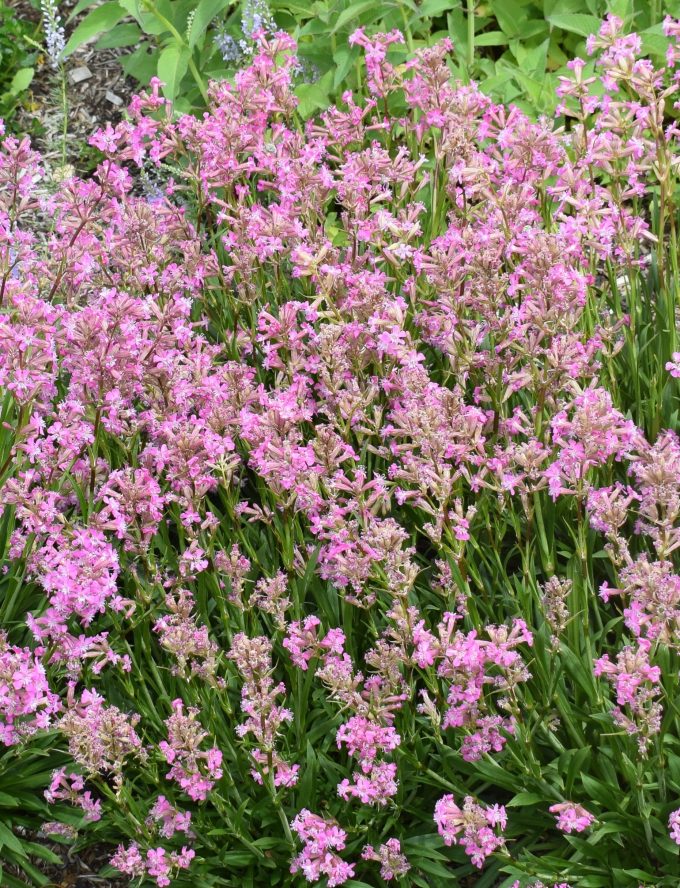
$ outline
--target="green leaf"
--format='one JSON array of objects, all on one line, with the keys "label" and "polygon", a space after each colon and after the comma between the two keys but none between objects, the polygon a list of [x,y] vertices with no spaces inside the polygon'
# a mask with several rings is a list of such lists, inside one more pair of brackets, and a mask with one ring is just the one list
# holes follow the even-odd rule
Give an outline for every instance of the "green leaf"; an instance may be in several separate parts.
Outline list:
[{"label": "green leaf", "polygon": [[451,871],[437,861],[421,858],[418,862],[418,868],[429,875],[439,877],[440,881],[440,884],[445,884],[450,883],[452,876]]},{"label": "green leaf", "polygon": [[643,52],[660,57],[664,57],[670,41],[664,36],[661,24],[653,27],[640,32]]},{"label": "green leaf", "polygon": [[229,4],[230,0],[200,0],[196,8],[194,16],[187,36],[189,48],[193,49],[204,35],[212,20]]},{"label": "green leaf", "polygon": [[[369,11],[375,10],[375,4],[374,0],[360,0],[362,1],[351,5],[340,14],[337,19],[331,33],[335,33],[355,19],[357,19],[363,14]],[[386,9],[392,4],[385,4]]]},{"label": "green leaf", "polygon": [[475,46],[494,46],[507,45],[508,39],[506,35],[501,31],[496,30],[485,32],[475,37]]},{"label": "green leaf", "polygon": [[545,798],[540,794],[524,791],[516,795],[507,803],[509,807],[522,807],[545,802]]},{"label": "green leaf", "polygon": [[502,31],[509,37],[521,37],[521,31],[520,27],[527,17],[521,6],[514,0],[492,0],[491,7],[494,15]]},{"label": "green leaf", "polygon": [[6,824],[0,821],[0,847],[7,847],[22,857],[26,857],[26,852],[21,841],[14,834]]},{"label": "green leaf", "polygon": [[131,54],[123,57],[122,66],[125,73],[142,83],[147,84],[155,73],[157,68],[156,61],[157,53],[150,53],[148,45],[145,41]]},{"label": "green leaf", "polygon": [[333,71],[328,71],[324,76],[314,83],[310,84],[301,84],[296,90],[296,94],[299,100],[298,108],[298,112],[303,119],[310,117],[315,112],[327,108],[330,103],[330,99],[329,94],[332,87],[333,79]]},{"label": "green leaf", "polygon": [[343,46],[337,50],[333,58],[334,66],[333,90],[337,89],[344,80],[355,61],[358,58],[357,47]]},{"label": "green leaf", "polygon": [[125,47],[138,45],[143,38],[142,32],[137,24],[129,22],[120,24],[108,32],[102,35],[95,45],[96,50]]},{"label": "green leaf", "polygon": [[419,9],[418,16],[419,18],[428,17],[436,17],[451,9],[451,0],[424,0]]},{"label": "green leaf", "polygon": [[173,100],[177,94],[181,82],[187,70],[190,56],[188,47],[172,43],[163,49],[158,59],[157,70],[158,77],[164,82],[163,93],[167,99]]},{"label": "green leaf", "polygon": [[18,96],[28,88],[32,81],[34,76],[34,68],[30,67],[23,68],[20,68],[14,75],[9,87],[9,93],[13,96]]},{"label": "green leaf", "polygon": [[126,10],[116,0],[110,0],[90,12],[76,28],[67,43],[64,52],[64,56],[70,55],[78,48],[102,32],[112,29],[126,14]]},{"label": "green leaf", "polygon": [[69,15],[67,21],[71,21],[81,13],[85,9],[95,4],[98,0],[79,0],[79,1]]},{"label": "green leaf", "polygon": [[[157,36],[168,32],[168,25],[151,12],[146,11],[142,8],[140,0],[119,0],[121,6],[132,16],[137,20],[145,34]],[[139,76],[137,79],[142,80]]]},{"label": "green leaf", "polygon": [[600,19],[594,16],[580,13],[566,13],[552,15],[547,18],[551,26],[586,37],[598,33],[601,23]]}]

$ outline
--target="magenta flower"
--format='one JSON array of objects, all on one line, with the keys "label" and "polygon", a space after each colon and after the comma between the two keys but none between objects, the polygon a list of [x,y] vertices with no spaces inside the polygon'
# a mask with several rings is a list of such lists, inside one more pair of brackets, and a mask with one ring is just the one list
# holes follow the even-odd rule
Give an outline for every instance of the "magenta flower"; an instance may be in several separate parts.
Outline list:
[{"label": "magenta flower", "polygon": [[675,352],[677,353],[673,353],[671,361],[666,362],[665,367],[666,371],[668,371],[672,377],[676,378],[680,378],[680,352]]}]

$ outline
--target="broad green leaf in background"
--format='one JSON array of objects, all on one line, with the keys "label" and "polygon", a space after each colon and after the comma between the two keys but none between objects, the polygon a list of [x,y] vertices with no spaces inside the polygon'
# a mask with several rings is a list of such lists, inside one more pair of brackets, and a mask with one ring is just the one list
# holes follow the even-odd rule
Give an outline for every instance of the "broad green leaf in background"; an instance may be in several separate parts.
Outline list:
[{"label": "broad green leaf in background", "polygon": [[101,33],[110,30],[128,14],[122,5],[114,0],[110,0],[90,11],[76,28],[66,44],[64,55],[68,56],[85,43]]},{"label": "broad green leaf in background", "polygon": [[199,0],[187,35],[189,48],[192,50],[203,37],[208,27],[213,20],[230,2],[230,0]]},{"label": "broad green leaf in background", "polygon": [[122,65],[124,72],[128,75],[135,78],[140,82],[149,82],[150,78],[157,73],[157,66],[156,59],[146,43],[142,43],[134,52],[124,58]]},{"label": "broad green leaf in background", "polygon": [[[362,0],[359,2],[352,4],[339,15],[336,21],[331,33],[337,32],[350,23],[359,25],[358,19],[364,14],[370,11],[375,10],[376,6],[374,0]],[[392,4],[384,4],[385,11]]]},{"label": "broad green leaf in background", "polygon": [[13,96],[17,96],[29,87],[34,77],[34,69],[31,67],[26,67],[18,70],[12,79],[9,89],[9,93]]},{"label": "broad green leaf in background", "polygon": [[501,29],[508,37],[521,37],[522,32],[521,28],[527,17],[519,3],[514,0],[492,0],[491,7]]},{"label": "broad green leaf in background", "polygon": [[190,56],[190,52],[188,48],[173,42],[162,50],[158,59],[157,73],[164,85],[163,90],[165,97],[171,100],[177,95],[179,85],[187,70]]},{"label": "broad green leaf in background", "polygon": [[138,45],[143,38],[143,33],[137,24],[129,22],[119,24],[115,27],[101,36],[95,45],[96,49],[118,48]]},{"label": "broad green leaf in background", "polygon": [[[145,34],[158,36],[168,32],[167,24],[161,20],[158,16],[144,7],[141,0],[119,0],[121,6],[132,16],[137,19],[138,22]],[[158,9],[159,13],[163,11],[158,3],[153,9]]]},{"label": "broad green leaf in background", "polygon": [[329,95],[333,82],[333,70],[327,72],[316,82],[309,84],[302,84],[295,90],[299,100],[298,111],[302,118],[306,119],[315,112],[327,108],[330,101]]},{"label": "broad green leaf in background", "polygon": [[579,13],[565,13],[563,14],[554,14],[548,17],[548,22],[554,27],[585,37],[598,32],[601,24],[601,20],[595,16]]}]

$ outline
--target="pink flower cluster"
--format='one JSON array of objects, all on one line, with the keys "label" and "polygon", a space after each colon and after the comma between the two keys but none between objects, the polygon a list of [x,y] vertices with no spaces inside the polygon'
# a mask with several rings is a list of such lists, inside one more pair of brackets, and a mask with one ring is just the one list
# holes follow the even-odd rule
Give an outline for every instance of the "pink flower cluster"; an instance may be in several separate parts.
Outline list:
[{"label": "pink flower cluster", "polygon": [[376,861],[380,863],[380,875],[383,880],[388,881],[399,878],[407,873],[411,867],[401,849],[401,843],[397,838],[392,838],[381,844],[377,850],[371,845],[366,845],[361,854],[363,859]]},{"label": "pink flower cluster", "polygon": [[456,803],[453,795],[445,795],[436,803],[434,817],[438,831],[447,845],[460,844],[475,866],[481,869],[486,858],[505,845],[501,833],[508,822],[504,806],[481,806],[469,796],[464,799],[462,808]]},{"label": "pink flower cluster", "polygon": [[659,699],[661,692],[659,681],[661,674],[660,667],[650,665],[649,656],[651,645],[647,639],[639,639],[636,647],[627,646],[619,652],[615,664],[606,653],[595,662],[594,672],[596,676],[604,676],[615,688],[617,706],[613,710],[614,720],[628,733],[637,737],[640,753],[645,755],[652,738],[660,729],[662,714],[662,708]]},{"label": "pink flower cluster", "polygon": [[102,815],[101,800],[94,799],[90,791],[85,789],[85,781],[82,775],[71,773],[67,773],[64,767],[54,772],[49,788],[45,792],[45,799],[50,805],[59,800],[64,800],[82,808],[86,820],[92,822],[100,820]]},{"label": "pink flower cluster", "polygon": [[[668,282],[663,246],[674,239],[665,207],[654,236],[641,197],[672,192],[679,124],[664,111],[680,87],[679,25],[665,23],[672,47],[665,73],[640,57],[640,41],[611,16],[587,45],[598,54],[593,78],[576,59],[559,87],[569,132],[495,104],[474,85],[451,80],[448,40],[406,56],[400,32],[351,38],[365,53],[369,97],[348,95],[304,127],[296,115],[295,44],[286,34],[258,37],[251,62],[230,82],[213,83],[202,118],[173,114],[153,80],[149,94],[134,98],[125,119],[93,136],[104,158],[92,176],[45,187],[45,170],[26,140],[3,138],[0,150],[0,385],[6,393],[1,496],[16,522],[7,542],[8,559],[31,613],[9,613],[8,626],[26,620],[29,648],[0,641],[0,737],[7,746],[54,723],[78,768],[55,773],[48,797],[77,804],[92,821],[101,811],[83,781],[104,782],[121,804],[151,782],[155,787],[112,862],[123,873],[165,885],[191,862],[194,850],[169,851],[156,843],[192,831],[213,803],[220,816],[233,804],[293,841],[287,816],[302,845],[291,872],[339,886],[364,865],[341,858],[353,824],[398,822],[415,758],[452,747],[465,774],[524,754],[524,740],[546,731],[544,749],[564,747],[531,695],[546,668],[533,613],[540,603],[556,659],[576,626],[611,610],[614,630],[584,637],[586,665],[642,761],[662,727],[663,657],[680,643],[680,442],[668,429],[647,442],[613,380],[617,354],[633,345],[640,307],[629,290],[627,312],[610,310],[617,273],[627,281],[655,255],[654,274]],[[506,809],[462,794],[427,801],[443,842],[460,845],[476,867],[505,846]],[[347,831],[331,818],[289,808],[304,784],[305,761],[330,762],[331,789],[314,810],[345,808]],[[363,851],[387,881],[405,875],[409,866],[397,837]],[[135,687],[137,658],[174,702],[164,727]],[[592,597],[588,520],[605,539],[611,581]],[[595,818],[575,802],[552,807],[562,832],[584,831]],[[246,764],[254,780],[229,796],[222,771]],[[672,345],[664,352],[660,385],[674,386],[678,361]],[[572,535],[581,583],[561,577]],[[495,561],[518,586],[492,589]],[[168,766],[165,798],[156,789],[158,759]],[[321,720],[323,737],[304,729],[309,709]],[[242,722],[234,727],[235,687],[240,687]],[[183,812],[179,793],[204,804]],[[234,839],[261,850],[231,822]],[[36,237],[35,218],[53,222]]]},{"label": "pink flower cluster", "polygon": [[192,836],[191,827],[191,812],[187,811],[182,812],[175,808],[164,796],[160,794],[151,809],[146,822],[151,827],[157,826],[162,837],[170,839],[179,831],[188,836]]},{"label": "pink flower cluster", "polygon": [[558,829],[566,833],[577,832],[582,832],[592,825],[595,819],[583,806],[572,802],[566,802],[553,805],[549,809],[550,812],[556,815],[557,825]]},{"label": "pink flower cluster", "polygon": [[671,839],[677,844],[680,845],[680,808],[674,811],[669,815],[668,824]]},{"label": "pink flower cluster", "polygon": [[0,740],[6,747],[18,743],[21,738],[39,729],[49,727],[53,716],[61,707],[59,697],[50,691],[45,669],[38,656],[29,649],[10,645],[5,634],[0,632]]},{"label": "pink flower cluster", "polygon": [[303,808],[290,825],[303,843],[303,851],[293,859],[290,870],[293,874],[301,872],[307,881],[314,882],[326,875],[330,888],[340,885],[354,876],[354,865],[344,861],[337,853],[345,849],[346,833],[337,824],[312,813]]},{"label": "pink flower cluster", "polygon": [[178,699],[172,702],[173,712],[165,723],[169,740],[160,742],[158,747],[166,762],[172,766],[167,774],[167,779],[175,781],[193,801],[204,801],[215,784],[222,776],[222,753],[216,746],[206,750],[201,749],[202,742],[208,736],[198,720],[199,710],[191,706],[186,712],[182,701]]},{"label": "pink flower cluster", "polygon": [[274,786],[293,786],[297,781],[299,765],[291,765],[282,758],[276,749],[276,742],[283,724],[292,720],[292,711],[276,703],[276,698],[285,693],[286,689],[283,683],[275,684],[271,676],[272,670],[271,656],[272,644],[267,637],[249,638],[242,633],[234,637],[230,654],[245,681],[242,690],[241,707],[248,719],[236,729],[240,738],[252,734],[258,745],[251,753],[255,766],[251,771],[254,780],[260,784],[269,774]]},{"label": "pink flower cluster", "polygon": [[111,859],[111,864],[122,873],[133,878],[144,877],[149,877],[161,888],[165,888],[170,885],[172,880],[179,870],[188,869],[195,854],[193,850],[185,847],[179,852],[168,852],[162,847],[148,849],[144,856],[137,844],[133,843],[126,847],[120,846]]}]

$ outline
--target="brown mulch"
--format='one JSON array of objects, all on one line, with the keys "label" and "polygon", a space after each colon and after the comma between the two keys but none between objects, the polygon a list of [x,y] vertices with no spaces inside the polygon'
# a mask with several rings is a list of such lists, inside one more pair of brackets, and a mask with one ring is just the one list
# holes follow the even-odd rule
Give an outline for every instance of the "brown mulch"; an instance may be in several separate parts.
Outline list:
[{"label": "brown mulch", "polygon": [[[122,877],[104,877],[98,873],[108,864],[113,848],[94,845],[76,852],[73,848],[66,844],[54,842],[37,834],[22,833],[22,837],[40,844],[61,858],[62,864],[48,863],[41,859],[32,859],[32,864],[50,880],[44,888],[126,888],[130,885],[129,879]],[[5,872],[24,882],[26,877],[19,868],[5,864]],[[25,881],[26,885],[32,885],[34,882]]]},{"label": "brown mulch", "polygon": [[[139,87],[132,79],[126,76],[121,67],[121,58],[130,49],[111,49],[95,50],[96,38],[75,51],[65,62],[68,111],[66,149],[66,162],[80,171],[83,158],[82,151],[92,133],[110,121],[113,125],[120,120],[131,97]],[[19,128],[34,134],[33,142],[56,173],[62,165],[63,121],[60,76],[51,66],[47,58],[40,57],[28,98],[18,116]],[[12,0],[11,5],[19,17],[34,21],[40,20],[40,12],[27,0]],[[58,6],[64,22],[76,4],[76,0],[62,0]],[[78,23],[90,10],[85,10],[80,16],[65,25],[67,39]]]}]

